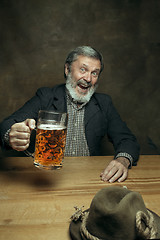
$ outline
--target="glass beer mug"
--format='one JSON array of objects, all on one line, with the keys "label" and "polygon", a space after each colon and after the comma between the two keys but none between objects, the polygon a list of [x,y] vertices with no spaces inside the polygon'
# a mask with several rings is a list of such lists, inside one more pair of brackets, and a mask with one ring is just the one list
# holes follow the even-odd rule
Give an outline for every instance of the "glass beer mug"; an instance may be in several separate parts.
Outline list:
[{"label": "glass beer mug", "polygon": [[[49,170],[58,169],[62,168],[63,161],[65,148],[67,130],[67,126],[68,114],[66,113],[60,113],[42,110],[40,110],[38,115],[38,119],[36,133],[35,151],[34,156],[34,164],[36,167]],[[31,154],[27,151],[26,149],[26,153]]]}]

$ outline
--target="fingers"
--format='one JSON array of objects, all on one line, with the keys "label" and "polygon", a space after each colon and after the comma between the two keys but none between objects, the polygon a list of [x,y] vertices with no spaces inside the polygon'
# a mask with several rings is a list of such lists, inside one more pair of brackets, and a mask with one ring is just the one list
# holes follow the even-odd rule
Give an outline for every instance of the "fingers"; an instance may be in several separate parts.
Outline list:
[{"label": "fingers", "polygon": [[33,119],[28,119],[23,122],[17,123],[13,125],[12,124],[11,130],[9,134],[10,140],[10,146],[14,149],[18,151],[22,151],[26,150],[29,146],[30,142],[30,138],[31,130],[35,128],[35,120]]},{"label": "fingers", "polygon": [[118,182],[122,182],[126,180],[128,175],[128,171],[127,171],[125,172],[124,172],[122,176],[118,179]]},{"label": "fingers", "polygon": [[13,149],[18,151],[22,151],[26,150],[29,146],[30,142],[29,140],[18,140],[14,141],[10,141],[10,144]]},{"label": "fingers", "polygon": [[116,181],[121,182],[123,181],[127,178],[128,174],[128,168],[125,167],[122,163],[117,161],[118,160],[114,160],[110,162],[110,163],[107,167],[101,174],[100,176],[103,181],[107,181],[111,183]]},{"label": "fingers", "polygon": [[32,131],[34,129],[36,124],[34,119],[26,119],[25,122],[26,126],[28,126]]}]

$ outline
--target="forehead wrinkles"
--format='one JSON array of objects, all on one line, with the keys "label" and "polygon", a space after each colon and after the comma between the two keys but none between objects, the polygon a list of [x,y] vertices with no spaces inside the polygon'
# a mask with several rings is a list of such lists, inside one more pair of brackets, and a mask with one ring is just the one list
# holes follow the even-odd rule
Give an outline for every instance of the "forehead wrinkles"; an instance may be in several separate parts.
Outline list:
[{"label": "forehead wrinkles", "polygon": [[92,71],[100,71],[101,65],[100,66],[100,61],[97,59],[87,57],[81,56],[78,58],[72,63],[71,67],[85,67]]},{"label": "forehead wrinkles", "polygon": [[93,67],[89,65],[83,64],[82,63],[82,67],[84,67],[92,72],[94,71],[98,71],[99,73],[100,69],[96,66],[93,66]]}]

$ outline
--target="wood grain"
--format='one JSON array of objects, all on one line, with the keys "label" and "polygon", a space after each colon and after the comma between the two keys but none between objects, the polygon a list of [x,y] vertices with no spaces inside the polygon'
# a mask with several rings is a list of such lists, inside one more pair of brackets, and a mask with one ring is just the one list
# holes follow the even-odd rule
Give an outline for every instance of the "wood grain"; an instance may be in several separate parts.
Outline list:
[{"label": "wood grain", "polygon": [[[89,207],[92,199],[98,190],[112,184],[102,182],[99,176],[102,171],[113,157],[111,156],[103,157],[77,157],[73,158],[65,157],[64,162],[63,169],[54,171],[40,170],[33,166],[33,160],[27,157],[11,158],[2,158],[0,164],[0,240],[6,239],[27,240],[47,239],[48,240],[69,240],[68,230],[70,221],[70,217],[74,212],[74,206],[84,206],[84,210]],[[127,186],[129,190],[137,191],[141,193],[147,207],[160,215],[160,209],[159,205],[160,199],[160,156],[154,156],[141,156],[137,166],[132,168],[129,172],[128,179],[122,183],[113,183],[113,185]]]}]

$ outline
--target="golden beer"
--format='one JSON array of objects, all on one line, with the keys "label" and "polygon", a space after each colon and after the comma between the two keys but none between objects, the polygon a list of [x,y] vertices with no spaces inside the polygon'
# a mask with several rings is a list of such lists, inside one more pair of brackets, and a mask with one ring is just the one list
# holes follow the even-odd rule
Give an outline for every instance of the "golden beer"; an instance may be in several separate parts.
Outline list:
[{"label": "golden beer", "polygon": [[35,152],[34,163],[37,167],[41,168],[50,169],[57,169],[62,167],[62,161],[64,157],[64,153],[66,140],[66,136],[67,130],[66,126],[60,125],[44,124],[40,124],[37,129],[36,137]]}]

